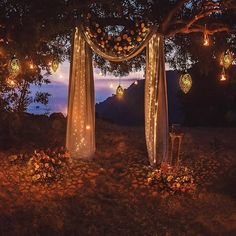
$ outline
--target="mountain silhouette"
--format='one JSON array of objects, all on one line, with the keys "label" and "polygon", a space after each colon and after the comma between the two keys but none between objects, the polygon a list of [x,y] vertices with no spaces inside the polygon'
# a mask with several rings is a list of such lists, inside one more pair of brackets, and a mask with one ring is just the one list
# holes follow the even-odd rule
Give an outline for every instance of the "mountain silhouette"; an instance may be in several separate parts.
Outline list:
[{"label": "mountain silhouette", "polygon": [[[121,125],[138,126],[142,126],[144,123],[144,94],[145,80],[138,80],[136,85],[134,82],[129,88],[125,89],[122,99],[115,95],[106,99],[106,100],[100,103],[96,104],[96,113],[99,118],[105,119],[110,121]],[[181,123],[183,119],[183,114],[181,110],[181,104],[178,98],[179,85],[178,84],[178,76],[177,72],[173,71],[167,71],[167,85],[169,105],[169,123]]]}]

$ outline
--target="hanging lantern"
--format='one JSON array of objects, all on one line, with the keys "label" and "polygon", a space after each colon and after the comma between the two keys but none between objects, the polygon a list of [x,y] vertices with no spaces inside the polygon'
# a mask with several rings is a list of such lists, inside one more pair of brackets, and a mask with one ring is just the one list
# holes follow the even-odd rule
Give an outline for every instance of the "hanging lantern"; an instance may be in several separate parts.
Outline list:
[{"label": "hanging lantern", "polygon": [[124,90],[122,86],[120,85],[119,84],[116,90],[116,94],[120,99],[124,94]]},{"label": "hanging lantern", "polygon": [[51,66],[53,71],[56,72],[59,67],[59,63],[58,60],[54,59],[52,62]]},{"label": "hanging lantern", "polygon": [[225,69],[223,66],[222,72],[220,76],[220,81],[226,81],[227,80],[227,76],[225,70]]},{"label": "hanging lantern", "polygon": [[16,82],[13,78],[9,77],[6,79],[7,86],[11,88],[13,88],[18,84]]},{"label": "hanging lantern", "polygon": [[192,79],[190,74],[186,73],[186,74],[181,75],[179,80],[179,84],[182,91],[186,94],[189,92],[192,86]]},{"label": "hanging lantern", "polygon": [[221,56],[220,61],[220,65],[221,65],[226,69],[228,69],[232,64],[234,60],[234,54],[228,50],[227,50],[225,54],[224,52]]},{"label": "hanging lantern", "polygon": [[20,73],[21,72],[21,68],[20,61],[14,56],[9,62],[8,67],[9,73],[12,78],[13,78],[17,77]]},{"label": "hanging lantern", "polygon": [[203,45],[207,47],[208,46],[210,45],[210,40],[209,36],[207,32],[206,25],[205,26],[204,36]]}]

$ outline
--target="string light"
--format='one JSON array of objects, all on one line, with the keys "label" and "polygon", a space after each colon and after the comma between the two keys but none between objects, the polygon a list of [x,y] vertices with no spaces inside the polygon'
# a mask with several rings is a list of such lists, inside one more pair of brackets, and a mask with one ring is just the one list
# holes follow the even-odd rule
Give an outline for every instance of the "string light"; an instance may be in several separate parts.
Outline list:
[{"label": "string light", "polygon": [[136,85],[138,85],[138,81],[137,80],[133,83]]}]

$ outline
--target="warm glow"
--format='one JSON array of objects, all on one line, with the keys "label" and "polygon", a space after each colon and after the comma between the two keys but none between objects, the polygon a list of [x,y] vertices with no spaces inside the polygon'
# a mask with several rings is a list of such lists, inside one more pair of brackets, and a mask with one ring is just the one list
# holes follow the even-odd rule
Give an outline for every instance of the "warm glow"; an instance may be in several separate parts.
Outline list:
[{"label": "warm glow", "polygon": [[15,87],[16,86],[16,82],[11,78],[8,78],[6,81],[9,87]]},{"label": "warm glow", "polygon": [[90,125],[86,125],[86,130],[90,130],[91,129]]},{"label": "warm glow", "polygon": [[[204,35],[203,45],[207,47],[208,46],[210,45],[210,41],[208,33],[207,33],[205,30]],[[206,27],[206,26],[205,25],[205,27]]]},{"label": "warm glow", "polygon": [[209,46],[210,45],[209,41],[209,37],[205,37],[207,38],[204,38],[204,42],[203,45],[205,46]]},{"label": "warm glow", "polygon": [[220,60],[220,65],[221,65],[226,69],[228,69],[232,64],[234,60],[234,54],[228,50],[226,52],[221,55]]},{"label": "warm glow", "polygon": [[138,81],[137,80],[133,83],[136,85],[138,85]]},{"label": "warm glow", "polygon": [[32,71],[34,69],[34,65],[31,63],[30,63],[29,67]]},{"label": "warm glow", "polygon": [[116,90],[116,94],[118,98],[122,98],[124,94],[124,90],[121,85],[119,85]]},{"label": "warm glow", "polygon": [[222,73],[220,77],[220,81],[226,81],[227,79],[227,77],[225,73]]},{"label": "warm glow", "polygon": [[226,75],[225,74],[221,74],[221,78],[220,81],[226,81],[227,79]]},{"label": "warm glow", "polygon": [[114,89],[114,85],[111,83],[109,87],[112,89],[113,87]]},{"label": "warm glow", "polygon": [[58,60],[54,59],[51,64],[51,67],[54,73],[55,72],[57,71],[59,67],[59,63]]},{"label": "warm glow", "polygon": [[179,80],[179,84],[182,91],[186,94],[189,92],[192,86],[192,79],[190,74],[186,73],[186,74],[181,75]]}]

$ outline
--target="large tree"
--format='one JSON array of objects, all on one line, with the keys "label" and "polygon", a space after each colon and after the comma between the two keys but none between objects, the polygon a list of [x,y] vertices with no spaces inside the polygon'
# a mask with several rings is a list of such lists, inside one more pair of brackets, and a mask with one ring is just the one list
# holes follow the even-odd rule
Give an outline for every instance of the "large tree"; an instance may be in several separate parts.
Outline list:
[{"label": "large tree", "polygon": [[[109,22],[109,25],[133,25],[137,19],[150,22],[156,25],[159,32],[166,37],[166,59],[173,67],[180,70],[184,70],[197,62],[203,72],[207,74],[208,68],[206,62],[211,63],[211,61],[218,60],[219,54],[229,48],[235,52],[236,50],[236,2],[232,0],[140,0],[115,0],[111,1],[105,0],[92,1],[70,0],[33,0],[35,1],[25,0],[20,1],[14,0],[0,0],[0,7],[0,83],[2,103],[5,107],[9,100],[9,96],[12,98],[18,98],[18,103],[25,97],[27,105],[27,92],[21,93],[28,89],[30,83],[39,84],[50,81],[42,75],[43,70],[50,73],[50,69],[49,62],[55,58],[61,62],[70,58],[70,41],[74,27],[84,20],[83,16],[90,13],[96,16],[96,22],[105,27]],[[97,66],[101,68],[104,72],[110,72],[116,75],[125,75],[131,71],[140,69],[145,66],[145,52],[129,62],[117,63],[108,62],[96,55],[94,56]],[[14,54],[22,61],[22,72],[17,79],[19,85],[17,93],[15,87],[11,88],[5,82],[8,75],[7,70],[7,63]],[[203,35],[205,32],[209,35],[211,42],[210,47],[206,48],[202,48]],[[29,69],[29,62],[34,64],[34,70]]]}]

